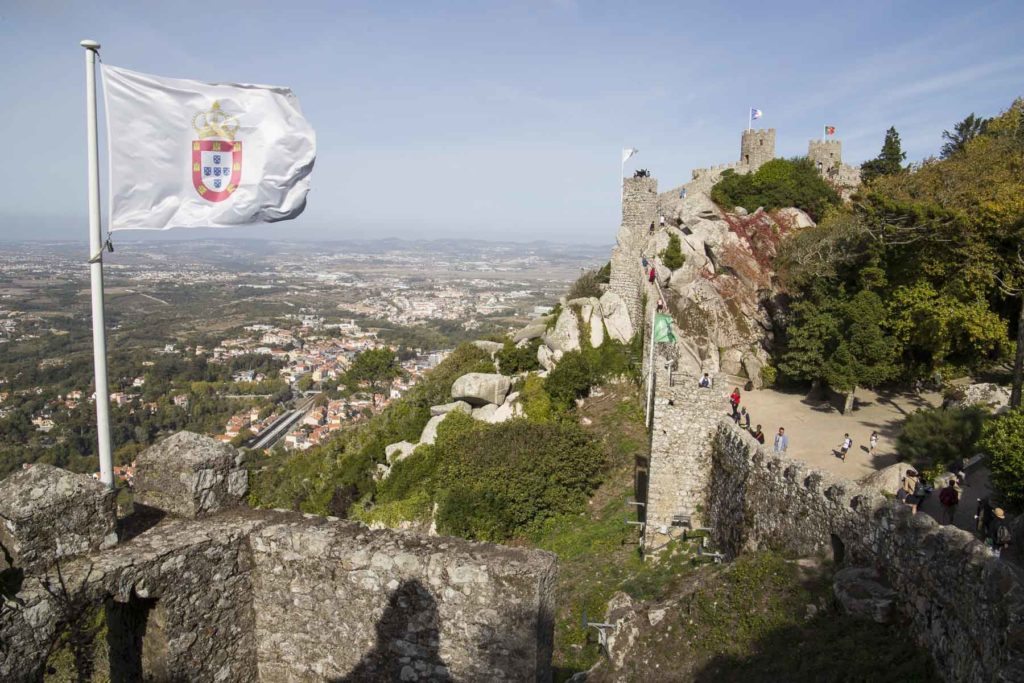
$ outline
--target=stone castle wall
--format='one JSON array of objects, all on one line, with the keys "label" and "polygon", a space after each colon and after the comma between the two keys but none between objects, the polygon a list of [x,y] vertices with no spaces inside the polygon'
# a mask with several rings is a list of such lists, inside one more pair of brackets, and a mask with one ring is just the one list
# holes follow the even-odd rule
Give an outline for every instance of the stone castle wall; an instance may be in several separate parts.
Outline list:
[{"label": "stone castle wall", "polygon": [[673,518],[678,515],[690,516],[690,527],[706,526],[707,522],[704,506],[704,494],[710,482],[713,438],[720,417],[728,412],[726,378],[720,375],[713,378],[713,388],[707,389],[698,387],[698,378],[676,375],[675,386],[669,386],[668,373],[660,366],[655,388],[645,514],[644,542],[645,552],[655,552],[670,540],[682,534],[685,528],[673,525]]},{"label": "stone castle wall", "polygon": [[[120,540],[112,549],[94,543],[72,557],[52,546],[46,560],[37,549],[27,567],[6,546],[24,547],[32,525],[23,525],[7,536],[0,556],[13,559],[1,568],[5,594],[0,603],[0,681],[40,681],[49,656],[68,626],[88,618],[89,610],[106,610],[111,680],[161,680],[242,682],[297,680],[551,680],[555,557],[549,553],[388,530],[372,531],[357,523],[290,512],[250,510],[238,505],[239,488],[244,486],[217,444],[209,439],[189,453],[174,453],[167,443],[193,444],[202,437],[172,437],[156,447],[166,458],[139,458],[147,487],[170,481],[187,461],[189,476],[175,484],[179,501],[144,490],[139,497],[162,503],[181,514],[136,504],[138,512],[120,523]],[[109,497],[104,487],[70,487],[62,483],[69,475],[90,484],[89,478],[34,464],[35,503],[50,514],[64,506],[67,523],[82,522],[72,537],[103,538],[103,530],[91,515],[79,518],[71,514],[71,505],[103,510]],[[22,507],[0,500],[0,516]],[[204,517],[195,518],[200,500]]]},{"label": "stone castle wall", "polygon": [[609,290],[619,295],[626,304],[634,329],[642,329],[642,280],[640,276],[642,252],[650,231],[650,227],[658,223],[657,202],[657,180],[653,178],[625,178],[623,182],[622,207],[622,220],[615,247],[612,251]]},{"label": "stone castle wall", "polygon": [[913,637],[932,654],[939,674],[948,681],[1024,681],[1024,574],[1018,566],[999,559],[969,533],[951,526],[941,526],[927,514],[912,515],[909,508],[876,490],[815,470],[800,462],[770,453],[727,419],[720,419],[715,436],[709,484],[704,502],[717,547],[731,556],[749,548],[769,548],[802,556],[831,553],[837,562],[876,568],[898,594],[896,607],[908,621]]}]

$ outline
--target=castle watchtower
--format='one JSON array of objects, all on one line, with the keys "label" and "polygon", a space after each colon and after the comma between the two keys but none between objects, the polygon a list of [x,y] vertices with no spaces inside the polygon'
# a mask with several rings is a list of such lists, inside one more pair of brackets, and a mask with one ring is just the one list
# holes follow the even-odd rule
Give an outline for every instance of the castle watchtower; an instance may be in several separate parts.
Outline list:
[{"label": "castle watchtower", "polygon": [[641,260],[644,246],[650,234],[654,230],[658,215],[657,179],[649,177],[636,177],[623,179],[622,202],[622,220],[615,247],[612,252],[609,290],[621,297],[626,306],[634,329],[642,329],[642,316],[641,303],[643,278]]},{"label": "castle watchtower", "polygon": [[841,141],[837,140],[809,140],[808,157],[819,171],[823,175],[833,172],[837,172],[842,164]]},{"label": "castle watchtower", "polygon": [[775,142],[776,132],[774,128],[768,129],[749,129],[744,131],[742,135],[740,163],[748,166],[751,172],[755,171],[763,164],[775,158]]}]

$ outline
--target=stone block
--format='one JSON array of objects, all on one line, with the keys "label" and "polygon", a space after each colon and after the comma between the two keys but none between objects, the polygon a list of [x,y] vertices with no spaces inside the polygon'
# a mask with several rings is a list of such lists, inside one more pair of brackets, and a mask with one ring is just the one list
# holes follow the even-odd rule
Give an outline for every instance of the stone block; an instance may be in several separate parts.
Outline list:
[{"label": "stone block", "polygon": [[29,572],[49,566],[58,560],[113,546],[118,541],[115,530],[116,516],[116,494],[97,480],[44,464],[36,464],[8,476],[0,484],[0,570],[12,566]]},{"label": "stone block", "polygon": [[144,451],[137,459],[135,490],[135,501],[180,516],[194,518],[218,512],[241,504],[248,489],[248,472],[241,466],[241,457],[236,449],[211,438],[184,431],[173,435]]},{"label": "stone block", "polygon": [[511,385],[510,378],[499,374],[489,373],[468,373],[455,380],[452,387],[452,396],[455,401],[464,401],[476,407],[488,404],[502,405]]}]

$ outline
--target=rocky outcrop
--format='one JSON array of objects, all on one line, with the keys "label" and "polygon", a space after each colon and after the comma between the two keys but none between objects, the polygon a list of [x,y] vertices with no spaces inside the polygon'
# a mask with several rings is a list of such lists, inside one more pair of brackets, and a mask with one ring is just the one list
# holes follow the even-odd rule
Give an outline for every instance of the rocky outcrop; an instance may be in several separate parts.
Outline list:
[{"label": "rocky outcrop", "polygon": [[904,475],[907,470],[913,467],[909,464],[900,462],[889,466],[871,473],[860,479],[859,483],[864,487],[895,496],[901,486]]},{"label": "rocky outcrop", "polygon": [[419,444],[424,444],[431,445],[435,443],[437,436],[437,432],[439,425],[452,413],[445,413],[430,418],[423,429],[419,440]]},{"label": "rocky outcrop", "polygon": [[580,350],[580,328],[575,311],[571,308],[566,308],[559,316],[554,327],[543,335],[543,340],[546,346],[553,351],[558,351],[564,353]]},{"label": "rocky outcrop", "polygon": [[455,401],[463,401],[475,407],[479,407],[488,404],[500,405],[504,400],[510,388],[511,384],[509,377],[492,373],[468,373],[455,380],[452,387],[452,396]]},{"label": "rocky outcrop", "polygon": [[386,460],[389,466],[401,461],[412,455],[417,445],[406,441],[402,441],[385,446],[385,454]]},{"label": "rocky outcrop", "polygon": [[986,407],[996,414],[1001,414],[1009,409],[1010,392],[1008,388],[992,383],[978,383],[954,388],[953,405],[960,407],[965,407],[975,405]]},{"label": "rocky outcrop", "polygon": [[852,616],[882,624],[890,623],[894,617],[895,611],[894,606],[897,595],[891,588],[884,584],[882,579],[875,569],[862,567],[848,567],[839,570],[835,575],[833,581],[833,593],[846,612]]},{"label": "rocky outcrop", "polygon": [[545,318],[531,323],[518,331],[512,337],[514,342],[518,344],[523,342],[542,337],[547,329],[547,322]]},{"label": "rocky outcrop", "polygon": [[633,337],[635,331],[629,316],[629,312],[622,298],[614,292],[609,291],[604,293],[600,299],[600,305],[606,330],[610,339],[623,343],[629,343]]},{"label": "rocky outcrop", "polygon": [[469,414],[472,410],[472,406],[465,401],[454,401],[449,403],[440,405],[432,406],[430,409],[430,415],[435,416],[441,415],[455,411],[460,411]]}]

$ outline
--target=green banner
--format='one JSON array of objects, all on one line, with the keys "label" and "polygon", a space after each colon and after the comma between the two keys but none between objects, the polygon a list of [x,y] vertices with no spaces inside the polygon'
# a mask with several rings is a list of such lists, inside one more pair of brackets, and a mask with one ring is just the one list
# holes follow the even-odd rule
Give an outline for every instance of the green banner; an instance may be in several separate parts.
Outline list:
[{"label": "green banner", "polygon": [[653,337],[655,343],[674,342],[676,338],[672,331],[672,319],[670,315],[664,314],[655,314]]}]

